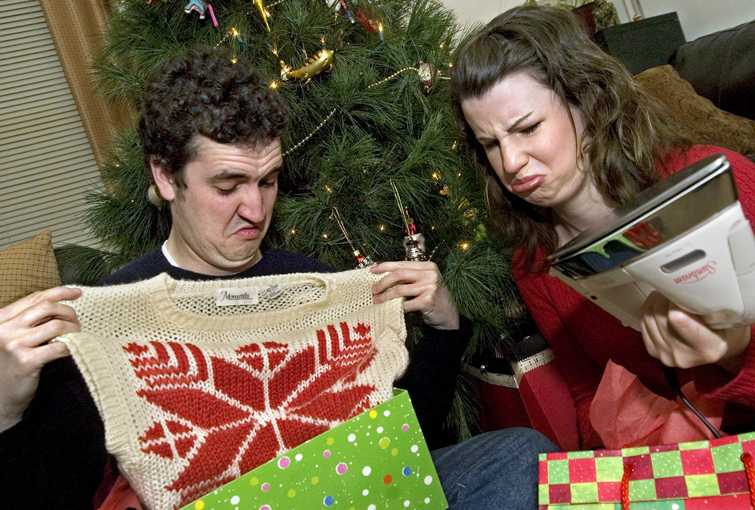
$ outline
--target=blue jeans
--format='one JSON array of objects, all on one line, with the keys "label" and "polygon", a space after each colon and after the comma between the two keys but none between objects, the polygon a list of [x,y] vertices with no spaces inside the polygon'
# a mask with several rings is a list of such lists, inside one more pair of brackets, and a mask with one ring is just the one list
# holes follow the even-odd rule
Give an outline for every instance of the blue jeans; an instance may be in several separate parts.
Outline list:
[{"label": "blue jeans", "polygon": [[478,435],[459,444],[435,450],[431,452],[443,488],[449,503],[449,510],[537,510],[537,499],[538,453],[556,451],[557,447],[541,434],[531,429],[523,428],[508,428]]}]

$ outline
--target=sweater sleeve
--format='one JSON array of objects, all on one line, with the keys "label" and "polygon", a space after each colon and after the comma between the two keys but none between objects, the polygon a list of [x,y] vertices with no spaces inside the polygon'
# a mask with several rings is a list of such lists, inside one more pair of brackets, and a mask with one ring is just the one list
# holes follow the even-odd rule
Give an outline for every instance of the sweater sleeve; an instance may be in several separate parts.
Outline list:
[{"label": "sweater sleeve", "polygon": [[453,440],[445,430],[444,425],[454,397],[457,377],[461,367],[461,358],[472,332],[471,322],[462,315],[459,330],[439,330],[423,325],[423,337],[410,351],[410,362],[404,374],[395,384],[408,391],[419,422],[428,445],[432,449],[444,446]]},{"label": "sweater sleeve", "polygon": [[[709,397],[727,402],[734,402],[755,409],[755,327],[750,333],[753,339],[742,356],[742,365],[738,373],[733,375],[728,373],[717,365],[700,367],[683,371],[685,379],[692,378],[696,381],[697,387]],[[695,146],[687,154],[684,163],[688,164],[705,157],[717,153],[724,154],[730,162],[738,191],[740,203],[744,213],[751,226],[755,225],[755,163],[740,154],[724,148],[708,146]]]},{"label": "sweater sleeve", "polygon": [[577,425],[582,448],[593,448],[601,445],[601,440],[591,425],[589,413],[591,403],[600,380],[601,375],[589,361],[589,358],[562,322],[556,307],[540,277],[533,276],[522,279],[517,277],[516,282],[523,300],[541,333],[545,337],[554,353],[556,365],[562,374],[574,401],[578,421]]},{"label": "sweater sleeve", "polygon": [[6,507],[35,509],[50,508],[91,508],[93,498],[104,473],[106,458],[103,427],[95,407],[70,358],[64,358],[47,365],[43,370],[38,391],[22,421],[0,434],[0,487],[6,488],[3,496]]}]

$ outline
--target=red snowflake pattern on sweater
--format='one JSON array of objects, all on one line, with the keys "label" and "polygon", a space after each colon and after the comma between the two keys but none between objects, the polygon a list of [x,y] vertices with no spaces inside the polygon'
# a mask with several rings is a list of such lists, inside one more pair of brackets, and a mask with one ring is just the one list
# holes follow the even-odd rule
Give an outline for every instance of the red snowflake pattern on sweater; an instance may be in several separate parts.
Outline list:
[{"label": "red snowflake pattern on sweater", "polygon": [[154,421],[139,438],[142,452],[174,461],[176,476],[164,486],[166,490],[179,492],[183,505],[361,412],[370,406],[370,396],[376,390],[373,385],[356,383],[356,379],[370,364],[376,353],[369,324],[359,323],[353,328],[342,321],[337,328],[332,325],[316,332],[315,341],[296,347],[273,341],[243,345],[235,350],[233,360],[208,353],[190,343],[152,341],[148,344],[130,343],[124,347],[135,374],[143,383],[137,395],[164,412],[149,412]]}]

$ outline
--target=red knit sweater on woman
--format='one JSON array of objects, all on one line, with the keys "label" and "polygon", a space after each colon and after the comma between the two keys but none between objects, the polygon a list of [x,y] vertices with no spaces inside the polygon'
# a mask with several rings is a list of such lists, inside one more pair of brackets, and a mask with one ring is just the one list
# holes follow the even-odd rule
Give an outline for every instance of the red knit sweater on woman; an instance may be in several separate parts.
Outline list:
[{"label": "red knit sweater on woman", "polygon": [[[531,265],[520,249],[514,254],[513,273],[523,299],[541,332],[549,343],[556,356],[555,360],[567,383],[575,404],[582,447],[592,448],[601,446],[600,439],[591,426],[589,415],[590,405],[609,359],[634,373],[646,386],[660,395],[670,397],[672,393],[663,376],[661,363],[647,353],[639,332],[624,326],[612,316],[545,271],[528,271],[528,267],[544,267],[545,252],[539,249]],[[717,365],[708,365],[678,372],[682,383],[694,378],[697,388],[711,398],[726,402],[722,429],[751,425],[750,430],[755,429],[755,331],[752,341],[743,355],[743,365],[738,374],[733,375]],[[718,147],[697,145],[664,161],[662,173],[668,176],[703,158],[715,154],[725,154],[731,164],[743,210],[751,225],[755,225],[755,164],[740,154]]]}]

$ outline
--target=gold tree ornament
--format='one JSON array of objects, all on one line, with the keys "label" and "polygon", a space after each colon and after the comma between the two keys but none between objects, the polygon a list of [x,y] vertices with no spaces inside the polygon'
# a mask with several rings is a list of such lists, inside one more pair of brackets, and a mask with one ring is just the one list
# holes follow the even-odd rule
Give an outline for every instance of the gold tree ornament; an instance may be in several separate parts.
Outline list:
[{"label": "gold tree ornament", "polygon": [[268,11],[266,6],[264,0],[253,0],[253,6],[257,9],[264,24],[268,32],[272,31],[271,30],[268,19],[269,19],[270,15],[269,11]]},{"label": "gold tree ornament", "polygon": [[323,48],[316,53],[306,61],[304,65],[298,68],[294,69],[281,60],[280,62],[281,68],[281,80],[286,81],[291,79],[308,82],[314,77],[324,72],[332,70],[334,63],[334,50]]},{"label": "gold tree ornament", "polygon": [[151,184],[147,191],[147,200],[154,206],[158,208],[162,208],[165,202],[159,191],[159,190],[155,184]]}]

